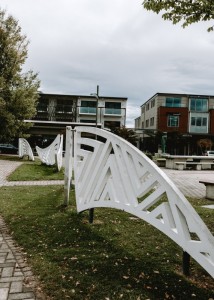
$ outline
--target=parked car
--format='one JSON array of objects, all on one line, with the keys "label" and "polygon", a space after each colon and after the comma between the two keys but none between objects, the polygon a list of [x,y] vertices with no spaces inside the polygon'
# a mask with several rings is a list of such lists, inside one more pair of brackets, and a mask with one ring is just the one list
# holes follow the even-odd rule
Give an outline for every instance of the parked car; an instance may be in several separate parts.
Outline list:
[{"label": "parked car", "polygon": [[18,154],[18,148],[11,144],[0,144],[0,153],[5,154]]},{"label": "parked car", "polygon": [[211,151],[208,151],[204,154],[207,156],[214,156],[214,150],[209,150]]}]

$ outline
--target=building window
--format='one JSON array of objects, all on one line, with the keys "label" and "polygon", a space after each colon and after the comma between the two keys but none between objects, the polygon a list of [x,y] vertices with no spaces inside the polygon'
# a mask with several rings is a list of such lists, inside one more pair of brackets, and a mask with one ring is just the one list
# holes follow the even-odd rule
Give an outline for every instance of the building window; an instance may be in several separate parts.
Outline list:
[{"label": "building window", "polygon": [[144,128],[144,122],[142,122],[142,128]]},{"label": "building window", "polygon": [[179,127],[179,116],[175,115],[168,115],[167,122],[167,126],[170,127]]},{"label": "building window", "polygon": [[150,119],[146,120],[146,128],[149,127],[149,120]]},{"label": "building window", "polygon": [[145,112],[145,106],[141,107],[141,113],[144,114]]},{"label": "building window", "polygon": [[121,115],[121,103],[119,102],[105,102],[105,114],[110,115]]},{"label": "building window", "polygon": [[155,105],[155,100],[154,98],[151,102],[151,107],[152,109]]},{"label": "building window", "polygon": [[97,102],[95,101],[81,101],[80,113],[85,114],[96,114],[96,108]]},{"label": "building window", "polygon": [[146,111],[150,110],[149,109],[149,103],[147,103],[146,106]]},{"label": "building window", "polygon": [[153,117],[151,118],[150,119],[150,126],[154,126],[154,117]]},{"label": "building window", "polygon": [[44,101],[44,99],[41,103],[40,100],[37,106],[37,112],[47,112],[48,108],[48,101]]},{"label": "building window", "polygon": [[108,129],[117,128],[121,126],[121,125],[119,121],[104,121],[104,128],[110,128]]},{"label": "building window", "polygon": [[181,98],[170,97],[168,98],[167,96],[166,101],[166,107],[181,107]]},{"label": "building window", "polygon": [[207,112],[208,110],[208,99],[196,98],[191,98],[190,101],[190,110],[193,112]]},{"label": "building window", "polygon": [[195,133],[207,133],[208,131],[208,116],[191,116],[190,123],[190,132]]},{"label": "building window", "polygon": [[64,100],[60,100],[62,99],[58,100],[57,99],[56,112],[57,113],[72,113],[73,109],[72,105],[68,105],[68,101]]},{"label": "building window", "polygon": [[95,123],[95,120],[92,120],[80,119],[80,123]]},{"label": "building window", "polygon": [[207,126],[207,118],[205,117],[192,117],[191,120],[191,126]]}]

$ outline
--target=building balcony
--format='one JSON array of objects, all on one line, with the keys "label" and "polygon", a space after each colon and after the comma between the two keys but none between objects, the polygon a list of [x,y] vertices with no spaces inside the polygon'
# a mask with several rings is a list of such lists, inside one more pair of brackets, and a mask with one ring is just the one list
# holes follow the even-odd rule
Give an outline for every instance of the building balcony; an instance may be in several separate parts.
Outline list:
[{"label": "building balcony", "polygon": [[105,115],[116,116],[121,116],[122,112],[122,109],[112,108],[105,108],[104,113]]},{"label": "building balcony", "polygon": [[160,105],[161,107],[176,108],[187,108],[189,107],[185,104],[181,104],[175,105],[165,104],[166,103]]},{"label": "building balcony", "polygon": [[49,119],[47,110],[46,112],[44,112],[38,111],[36,116],[35,116],[31,119],[38,120],[48,120]]},{"label": "building balcony", "polygon": [[88,114],[92,115],[96,115],[96,107],[80,107],[79,110],[79,114],[87,114],[88,116]]}]

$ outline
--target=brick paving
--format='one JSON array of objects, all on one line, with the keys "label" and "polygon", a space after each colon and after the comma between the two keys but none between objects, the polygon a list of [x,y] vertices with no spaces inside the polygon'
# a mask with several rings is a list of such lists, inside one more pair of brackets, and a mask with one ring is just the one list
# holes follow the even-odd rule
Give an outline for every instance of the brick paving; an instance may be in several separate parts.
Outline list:
[{"label": "brick paving", "polygon": [[208,180],[213,180],[214,182],[214,170],[204,170],[200,171],[192,170],[182,170],[184,171],[163,168],[163,170],[166,174],[176,185],[185,196],[199,198],[204,198],[206,194],[206,189],[204,184],[199,183],[199,181]]},{"label": "brick paving", "polygon": [[13,172],[16,168],[22,164],[22,162],[13,161],[1,160],[0,161],[0,186],[6,185],[8,183],[7,178],[9,174]]},{"label": "brick paving", "polygon": [[[47,297],[37,288],[38,284],[34,277],[30,268],[26,262],[23,254],[19,248],[15,244],[8,232],[7,227],[0,215],[0,300],[47,300]],[[164,169],[163,170],[177,186],[185,196],[205,198],[205,186],[199,183],[200,180],[209,179],[214,181],[214,171],[205,170],[207,171],[183,171]],[[63,184],[63,181],[25,181],[7,182],[7,176],[17,168],[23,162],[0,160],[0,186],[29,185],[38,185]]]},{"label": "brick paving", "polygon": [[59,180],[41,181],[7,181],[7,177],[19,166],[23,163],[22,161],[18,162],[16,161],[0,160],[0,187],[3,186],[12,186],[35,185],[61,185],[62,183],[62,186],[64,182],[63,180]]},{"label": "brick paving", "polygon": [[[15,243],[12,238],[8,233],[7,227],[2,217],[0,215],[0,300],[47,300],[48,298],[42,293],[37,280],[34,277],[30,267],[27,264],[24,255],[19,247]],[[63,181],[56,180],[52,181],[25,181],[7,182],[7,176],[23,163],[22,162],[2,160],[0,160],[0,186],[31,185],[48,185],[63,184]]]},{"label": "brick paving", "polygon": [[30,268],[26,263],[24,256],[19,249],[14,243],[11,237],[8,233],[7,227],[1,216],[0,219],[0,300],[8,300],[19,299],[33,300],[46,299],[44,295],[40,294],[39,296],[35,290],[37,286],[37,283]]}]

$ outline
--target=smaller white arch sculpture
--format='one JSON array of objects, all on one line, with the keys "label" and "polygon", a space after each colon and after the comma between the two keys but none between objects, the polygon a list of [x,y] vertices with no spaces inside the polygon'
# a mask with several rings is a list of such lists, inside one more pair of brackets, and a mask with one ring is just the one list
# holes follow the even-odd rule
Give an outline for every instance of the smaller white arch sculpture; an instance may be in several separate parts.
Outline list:
[{"label": "smaller white arch sculpture", "polygon": [[146,221],[164,233],[181,247],[184,251],[190,255],[214,278],[214,238],[210,231],[194,209],[185,197],[175,185],[159,167],[145,155],[135,147],[123,139],[111,133],[101,129],[82,126],[84,127],[75,127],[74,138],[72,138],[71,129],[67,129],[66,144],[67,145],[66,152],[67,152],[65,164],[67,166],[65,188],[67,198],[69,194],[72,166],[72,162],[71,153],[74,146],[73,156],[76,202],[78,212],[97,207],[108,207],[120,209],[132,214]]},{"label": "smaller white arch sculpture", "polygon": [[62,167],[63,157],[63,135],[61,135],[60,138],[60,142],[58,150],[56,152],[55,158],[57,166],[58,171],[60,171]]},{"label": "smaller white arch sculpture", "polygon": [[65,161],[64,180],[64,201],[65,205],[68,205],[69,199],[70,189],[72,181],[73,159],[73,136],[74,130],[72,130],[71,126],[67,126],[66,129],[66,137],[65,156]]},{"label": "smaller white arch sculpture", "polygon": [[23,138],[19,138],[19,146],[18,153],[20,158],[24,157],[25,155],[29,157],[30,160],[34,161],[34,157],[33,152],[30,145],[27,140]]},{"label": "smaller white arch sculpture", "polygon": [[61,169],[62,165],[62,161],[63,143],[63,135],[58,134],[54,141],[47,147],[45,148],[41,148],[37,146],[36,145],[36,150],[40,159],[44,164],[48,165],[52,165],[56,164],[59,171]]}]

